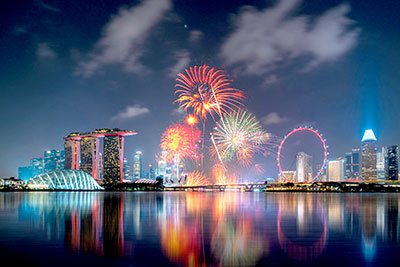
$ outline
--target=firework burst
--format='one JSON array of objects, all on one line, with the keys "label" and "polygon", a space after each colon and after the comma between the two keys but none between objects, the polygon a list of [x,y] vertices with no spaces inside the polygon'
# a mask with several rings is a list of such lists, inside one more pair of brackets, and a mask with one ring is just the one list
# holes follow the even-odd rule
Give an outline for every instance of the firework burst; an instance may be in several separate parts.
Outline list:
[{"label": "firework burst", "polygon": [[265,148],[271,135],[264,131],[256,118],[250,113],[241,110],[237,112],[232,112],[223,116],[214,129],[212,137],[214,145],[214,151],[222,162],[228,162],[235,159],[239,161],[244,166],[248,167],[252,162],[252,158],[256,152],[265,150]]},{"label": "firework burst", "polygon": [[222,164],[215,164],[212,169],[212,177],[214,178],[215,182],[215,184],[222,185],[228,184],[231,183],[235,183],[237,182],[236,175],[234,174],[228,174],[226,169],[225,168]]},{"label": "firework burst", "polygon": [[214,118],[214,113],[220,115],[236,108],[241,108],[243,99],[244,99],[243,92],[240,90],[232,88],[231,81],[228,76],[224,71],[211,68],[206,65],[200,66],[201,67],[196,66],[186,69],[186,74],[182,73],[178,74],[177,82],[175,86],[178,88],[175,93],[179,97],[174,101],[179,103],[181,109],[187,110],[189,109],[193,109],[194,113],[202,119],[206,119],[208,114]]},{"label": "firework burst", "polygon": [[201,132],[198,128],[193,126],[189,126],[185,124],[174,124],[167,128],[164,132],[162,136],[160,145],[161,149],[167,151],[167,155],[166,157],[168,162],[172,162],[177,155],[181,159],[189,158],[193,160],[199,160],[199,154],[198,154]]},{"label": "firework burst", "polygon": [[201,172],[197,171],[193,171],[188,173],[184,182],[184,185],[187,186],[199,186],[206,185],[208,184],[208,180],[206,176]]}]

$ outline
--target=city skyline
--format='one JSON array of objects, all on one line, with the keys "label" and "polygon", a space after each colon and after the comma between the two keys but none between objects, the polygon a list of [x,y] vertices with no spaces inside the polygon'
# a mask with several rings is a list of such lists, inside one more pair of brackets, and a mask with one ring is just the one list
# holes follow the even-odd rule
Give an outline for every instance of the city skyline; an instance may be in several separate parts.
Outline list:
[{"label": "city skyline", "polygon": [[[1,33],[5,48],[0,54],[3,64],[1,112],[3,136],[0,145],[7,152],[0,156],[1,177],[17,176],[17,167],[27,165],[28,159],[50,148],[62,149],[62,138],[66,133],[106,127],[138,130],[139,134],[125,143],[125,157],[130,159],[138,149],[144,153],[143,166],[156,163],[154,156],[160,152],[159,141],[162,132],[169,124],[184,119],[173,103],[175,75],[193,64],[207,64],[225,69],[232,78],[234,87],[243,90],[247,98],[246,104],[261,122],[266,130],[281,138],[292,128],[305,123],[321,129],[328,141],[331,160],[343,156],[353,148],[360,148],[360,140],[365,129],[372,128],[377,135],[378,146],[400,145],[397,133],[400,128],[391,120],[400,114],[400,109],[395,101],[399,95],[395,87],[400,82],[397,74],[399,53],[394,43],[399,43],[399,22],[395,19],[400,7],[394,3],[379,4],[372,1],[354,2],[333,1],[328,3],[296,1],[261,2],[257,1],[234,1],[230,3],[217,3],[213,8],[206,2],[194,2],[189,5],[178,1],[123,1],[103,4],[104,9],[94,10],[90,8],[94,4],[89,1],[82,4],[50,3],[46,7],[35,2],[28,4],[17,1],[4,6],[4,27]],[[272,50],[270,55],[262,55],[259,61],[252,53],[244,53],[241,49],[245,37],[250,48],[257,52],[260,46],[265,48],[284,45],[278,37],[285,37],[290,31],[290,25],[303,32],[303,37],[295,36],[294,42],[307,44],[310,50],[286,44],[281,50]],[[143,28],[133,31],[117,44],[110,28],[129,29],[129,23],[140,23]],[[275,155],[257,158],[257,163],[263,162],[266,178],[277,174]],[[265,25],[265,14],[276,15],[276,21],[285,31],[269,28],[267,35],[258,25]],[[330,45],[322,44],[319,49],[306,41],[325,36],[331,41]],[[263,37],[260,41],[253,40],[244,32],[247,27]],[[335,26],[321,34],[318,26],[325,21]],[[138,20],[139,11],[152,15],[151,19]],[[75,13],[88,15],[76,17]],[[68,38],[59,32],[68,33]],[[204,11],[208,16],[204,21]]]}]

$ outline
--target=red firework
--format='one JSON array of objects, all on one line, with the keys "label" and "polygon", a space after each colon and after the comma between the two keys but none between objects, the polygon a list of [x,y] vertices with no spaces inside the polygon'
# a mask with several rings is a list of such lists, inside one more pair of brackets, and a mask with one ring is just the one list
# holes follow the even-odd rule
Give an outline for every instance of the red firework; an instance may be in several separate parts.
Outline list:
[{"label": "red firework", "polygon": [[180,159],[190,158],[194,160],[198,160],[199,158],[198,152],[200,140],[201,132],[197,127],[189,126],[185,124],[174,124],[167,128],[164,132],[162,136],[160,145],[161,149],[168,152],[167,157],[167,161],[172,162],[174,159],[175,155],[178,155]]},{"label": "red firework", "polygon": [[187,109],[192,108],[195,114],[201,118],[206,120],[208,112],[214,119],[213,112],[221,116],[223,112],[226,113],[230,110],[239,109],[243,104],[244,96],[242,91],[231,87],[231,81],[228,76],[224,71],[211,68],[206,65],[200,66],[200,67],[196,66],[186,69],[186,74],[182,73],[178,73],[177,84],[174,86],[178,88],[175,93],[179,97],[174,101],[179,103],[180,107],[186,111]]}]

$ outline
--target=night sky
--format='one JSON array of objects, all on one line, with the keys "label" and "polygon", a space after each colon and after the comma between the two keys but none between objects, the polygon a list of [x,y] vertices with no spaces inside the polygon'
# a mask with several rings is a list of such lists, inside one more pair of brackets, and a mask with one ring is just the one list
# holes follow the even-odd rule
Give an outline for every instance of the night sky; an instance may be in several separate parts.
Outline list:
[{"label": "night sky", "polygon": [[[184,0],[108,1],[102,0],[66,1],[46,0],[24,1],[0,1],[0,87],[1,91],[0,106],[1,135],[0,142],[0,177],[17,176],[17,167],[29,165],[29,158],[42,156],[45,149],[63,149],[63,136],[76,131],[84,132],[100,128],[116,128],[137,130],[140,134],[126,139],[125,157],[131,161],[135,150],[144,151],[144,164],[155,163],[154,157],[159,151],[160,136],[168,125],[183,119],[175,104],[174,87],[176,74],[193,65],[205,64],[226,70],[232,76],[234,87],[245,91],[247,109],[255,114],[268,132],[281,137],[298,125],[307,124],[319,129],[326,136],[331,160],[359,146],[364,130],[372,127],[378,139],[378,146],[400,144],[399,101],[400,66],[400,3],[396,1],[323,1],[319,0],[241,1],[196,1]],[[276,156],[272,154],[266,157],[258,157],[256,161],[264,166],[266,176],[277,176]],[[317,139],[300,136],[291,143],[319,149]]]}]

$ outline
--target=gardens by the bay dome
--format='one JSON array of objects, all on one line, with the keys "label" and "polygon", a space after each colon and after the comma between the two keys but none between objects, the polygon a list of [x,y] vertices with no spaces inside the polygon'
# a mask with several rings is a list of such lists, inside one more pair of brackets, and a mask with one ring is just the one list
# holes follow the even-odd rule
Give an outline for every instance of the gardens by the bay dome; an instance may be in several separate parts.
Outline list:
[{"label": "gardens by the bay dome", "polygon": [[102,190],[103,188],[97,184],[93,177],[83,171],[66,169],[64,170],[60,170],[43,173],[36,176],[30,179],[27,184],[28,188],[33,189],[50,189],[73,190]]}]

